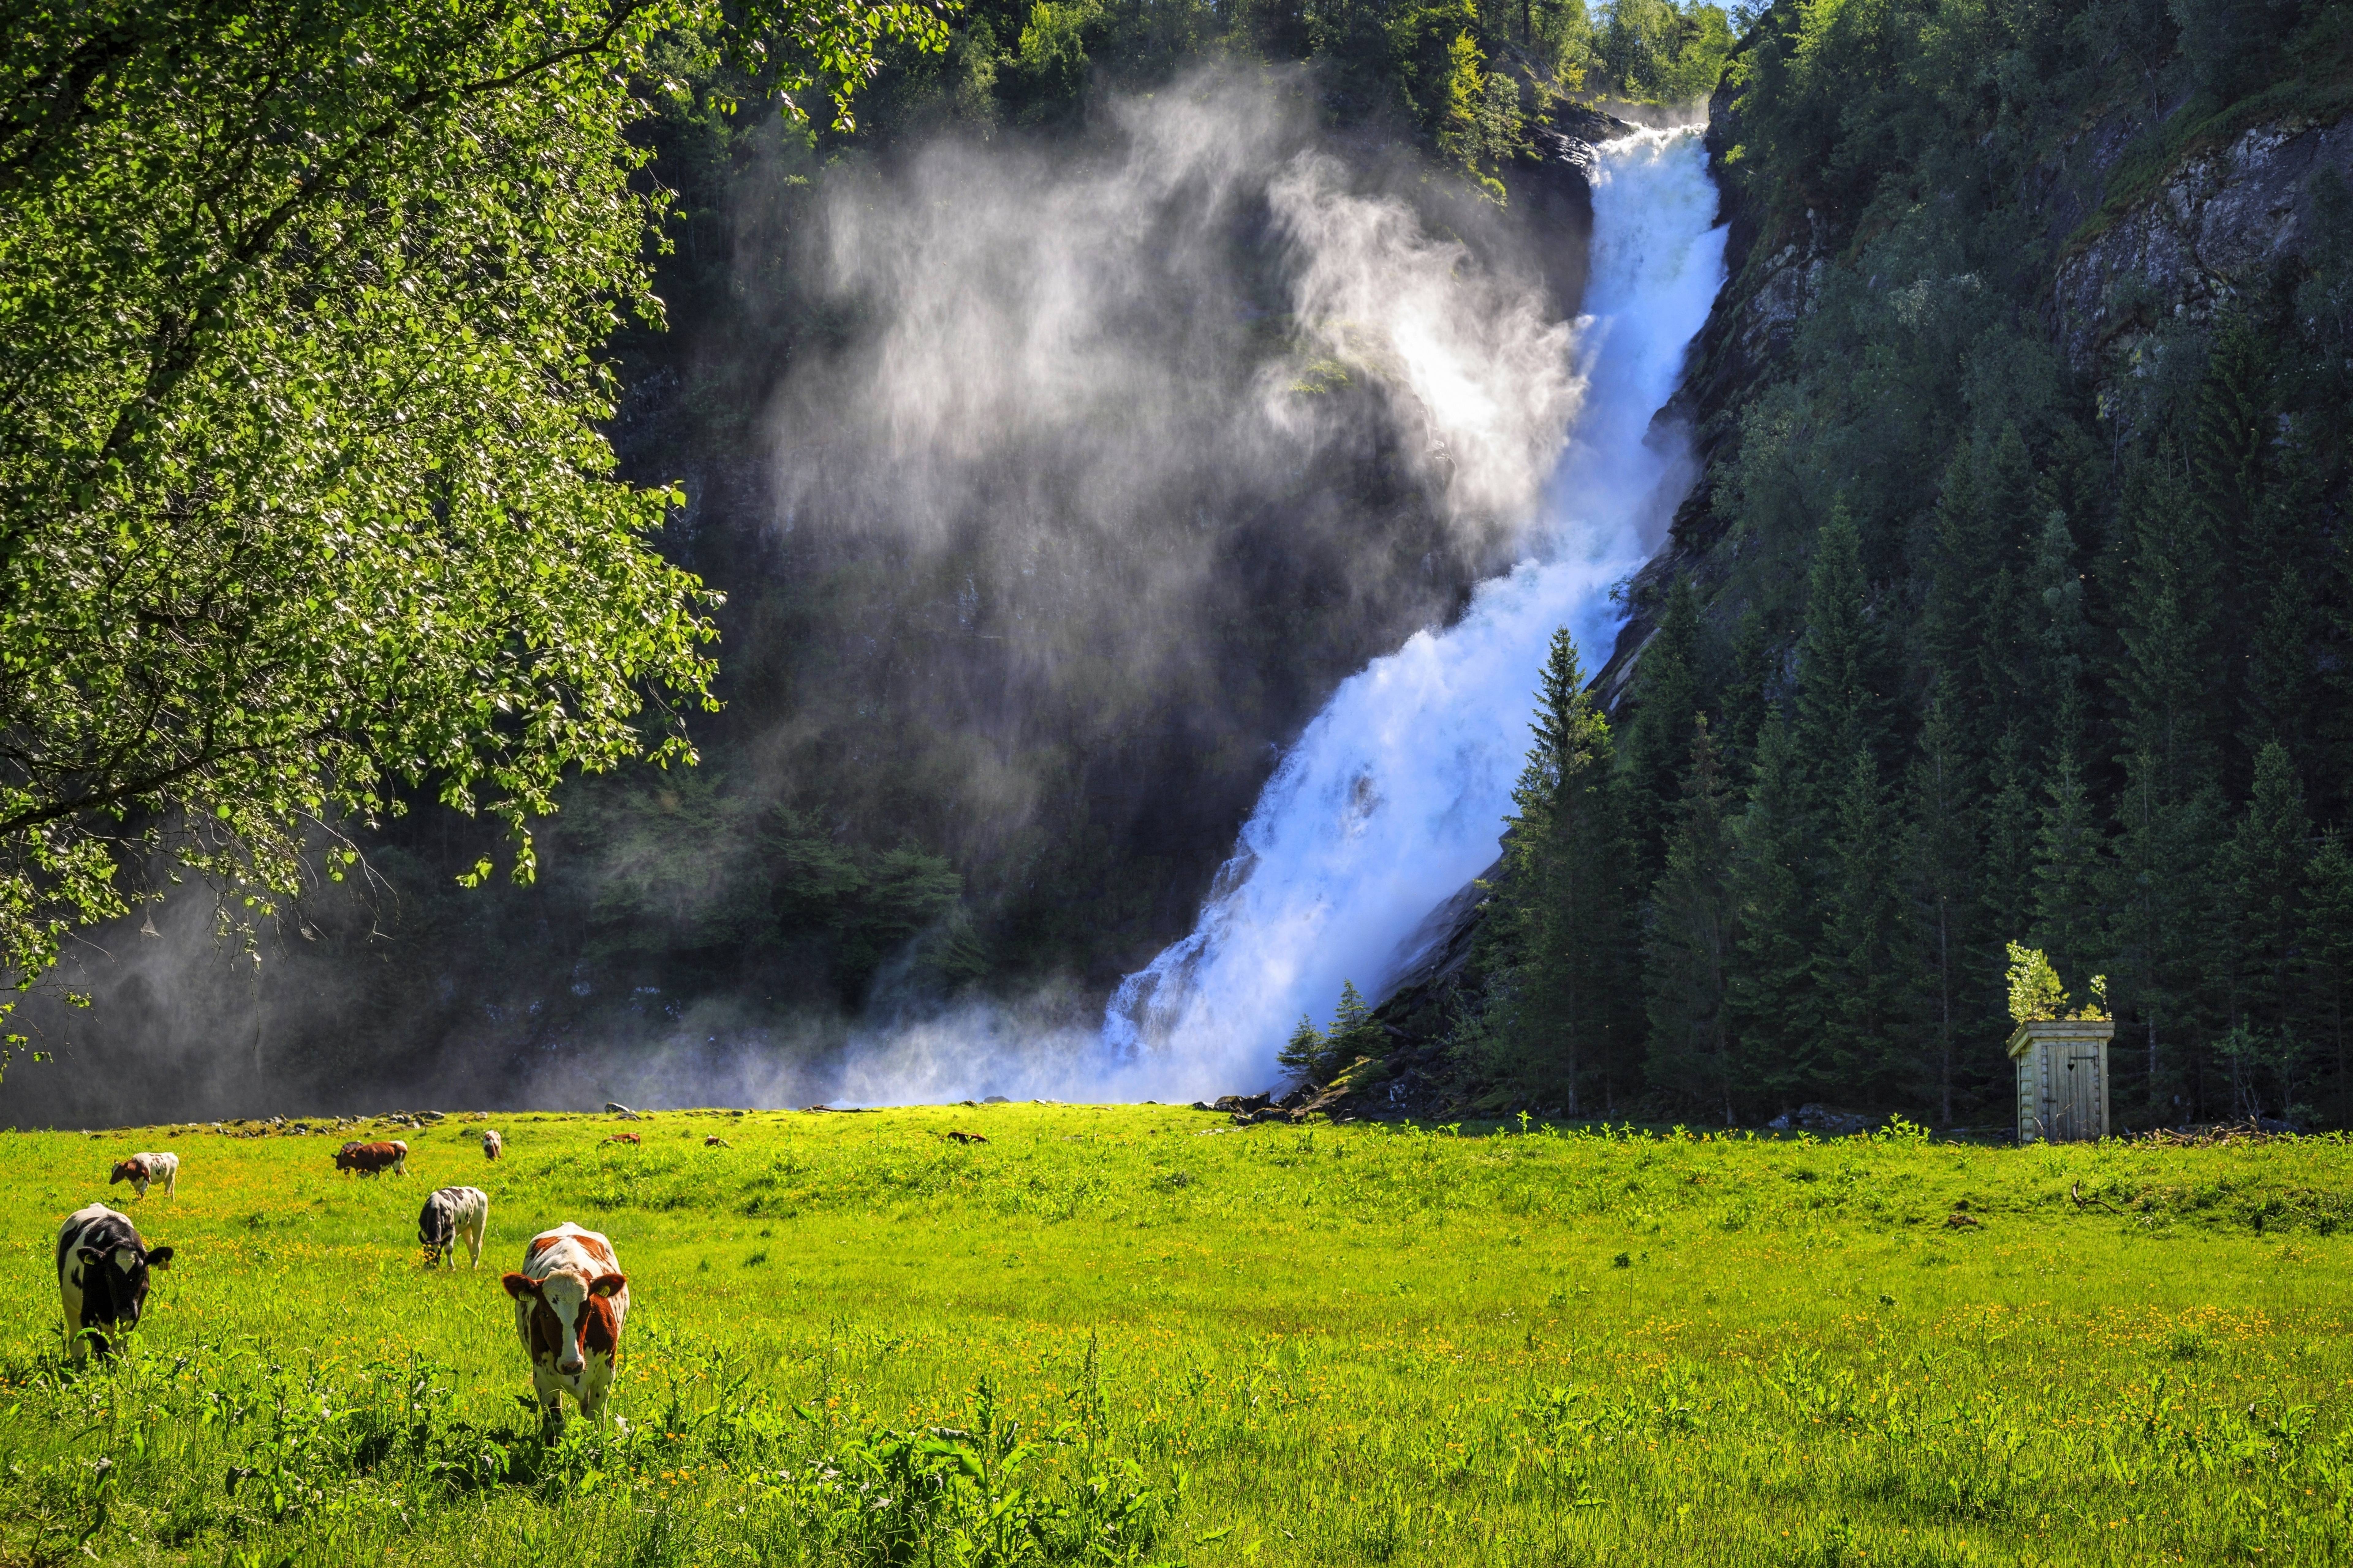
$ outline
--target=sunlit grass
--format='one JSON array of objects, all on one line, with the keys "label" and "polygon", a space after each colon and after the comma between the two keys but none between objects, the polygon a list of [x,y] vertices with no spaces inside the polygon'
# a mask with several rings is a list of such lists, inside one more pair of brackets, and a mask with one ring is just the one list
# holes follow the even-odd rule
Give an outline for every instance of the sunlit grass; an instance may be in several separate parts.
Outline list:
[{"label": "sunlit grass", "polygon": [[[1229,1130],[1220,1119],[1157,1108],[997,1107],[862,1114],[664,1115],[640,1123],[642,1148],[599,1145],[607,1118],[499,1117],[509,1156],[487,1164],[470,1120],[410,1132],[411,1178],[338,1176],[332,1136],[241,1138],[192,1131],[0,1136],[0,1173],[14,1199],[0,1244],[0,1561],[401,1562],[538,1562],[559,1551],[615,1562],[1755,1563],[2335,1562],[2352,1555],[2353,1345],[2346,1335],[2352,1148],[2319,1139],[2224,1149],[1957,1147],[1904,1139],[1797,1142],[1332,1128]],[[568,1217],[613,1237],[634,1298],[611,1426],[539,1444],[500,1273],[534,1231]],[[105,1373],[61,1374],[50,1249],[58,1216],[100,1197],[179,1251],[132,1354]],[[493,1199],[482,1269],[423,1270],[415,1213],[431,1186],[463,1182]],[[174,1148],[185,1161],[176,1201],[104,1186],[111,1159],[136,1148]]]}]

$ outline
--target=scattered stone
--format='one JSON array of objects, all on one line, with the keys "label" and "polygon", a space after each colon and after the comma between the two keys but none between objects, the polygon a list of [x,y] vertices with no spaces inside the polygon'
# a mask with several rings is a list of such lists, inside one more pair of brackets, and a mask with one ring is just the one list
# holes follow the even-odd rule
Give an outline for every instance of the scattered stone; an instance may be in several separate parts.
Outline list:
[{"label": "scattered stone", "polygon": [[1956,1212],[1947,1215],[1946,1226],[1949,1228],[1982,1228],[1982,1223],[1968,1213]]},{"label": "scattered stone", "polygon": [[992,1095],[983,1098],[983,1105],[999,1105],[1011,1103],[1008,1097],[1001,1095]]},{"label": "scattered stone", "polygon": [[1868,1131],[1874,1123],[1873,1119],[1862,1113],[1839,1110],[1818,1103],[1808,1103],[1792,1111],[1786,1111],[1765,1124],[1769,1130],[1781,1131],[1802,1130],[1828,1136],[1843,1136]]},{"label": "scattered stone", "polygon": [[945,1134],[946,1140],[964,1144],[986,1144],[989,1140],[981,1134],[954,1129]]}]

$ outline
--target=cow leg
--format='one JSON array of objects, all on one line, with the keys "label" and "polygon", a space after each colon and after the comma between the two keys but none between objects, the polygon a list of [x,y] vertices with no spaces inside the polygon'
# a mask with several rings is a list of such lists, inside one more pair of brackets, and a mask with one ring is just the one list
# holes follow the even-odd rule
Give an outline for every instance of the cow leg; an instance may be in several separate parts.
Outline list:
[{"label": "cow leg", "polygon": [[600,1376],[593,1361],[582,1375],[578,1397],[583,1416],[593,1423],[601,1420],[606,1397],[609,1389],[610,1371],[608,1366]]},{"label": "cow leg", "polygon": [[542,1409],[543,1431],[550,1434],[560,1432],[565,1420],[563,1405],[564,1386],[552,1371],[534,1363],[534,1390]]}]

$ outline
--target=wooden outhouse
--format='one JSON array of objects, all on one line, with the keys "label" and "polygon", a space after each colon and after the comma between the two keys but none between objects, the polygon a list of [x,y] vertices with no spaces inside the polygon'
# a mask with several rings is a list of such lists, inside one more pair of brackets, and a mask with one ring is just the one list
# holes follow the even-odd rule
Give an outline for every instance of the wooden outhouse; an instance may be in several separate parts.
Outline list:
[{"label": "wooden outhouse", "polygon": [[2009,1040],[2008,1051],[2017,1068],[2018,1139],[2021,1144],[2040,1141],[2087,1141],[2106,1137],[2109,1128],[2108,1046],[2116,1028],[2113,1020],[2056,1019],[2022,1022]]}]

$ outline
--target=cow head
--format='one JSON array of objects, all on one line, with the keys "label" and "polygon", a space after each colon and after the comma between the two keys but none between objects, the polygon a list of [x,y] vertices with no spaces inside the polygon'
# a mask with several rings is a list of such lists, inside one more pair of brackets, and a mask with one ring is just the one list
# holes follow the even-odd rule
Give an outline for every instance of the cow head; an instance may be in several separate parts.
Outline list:
[{"label": "cow head", "polygon": [[110,1178],[110,1185],[128,1181],[138,1181],[147,1176],[147,1168],[144,1161],[132,1157],[114,1163]]},{"label": "cow head", "polygon": [[132,1243],[109,1247],[76,1247],[76,1257],[80,1265],[79,1282],[82,1298],[82,1324],[100,1356],[109,1353],[111,1347],[103,1328],[123,1331],[137,1327],[149,1289],[151,1270],[169,1268],[174,1250],[169,1246],[148,1248]]},{"label": "cow head", "polygon": [[420,1244],[438,1252],[450,1247],[454,1240],[455,1218],[452,1205],[437,1193],[426,1202],[421,1210],[418,1224],[418,1233]]},{"label": "cow head", "polygon": [[625,1275],[610,1272],[592,1277],[565,1270],[538,1280],[519,1272],[502,1276],[503,1288],[519,1301],[527,1297],[536,1302],[531,1317],[530,1342],[534,1361],[544,1351],[554,1355],[555,1371],[561,1375],[575,1376],[585,1369],[586,1353],[593,1351],[617,1359],[618,1327],[609,1300],[628,1285]]}]

